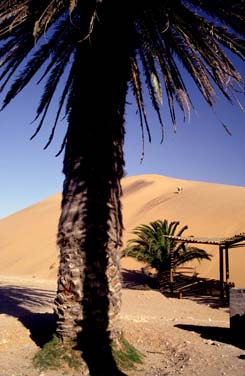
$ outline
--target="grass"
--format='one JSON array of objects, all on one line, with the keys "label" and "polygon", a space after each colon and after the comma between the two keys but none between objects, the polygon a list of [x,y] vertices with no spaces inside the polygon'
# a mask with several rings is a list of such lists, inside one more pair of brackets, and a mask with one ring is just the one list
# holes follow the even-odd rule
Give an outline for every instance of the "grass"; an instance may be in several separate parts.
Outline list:
[{"label": "grass", "polygon": [[69,368],[77,369],[84,368],[84,364],[81,358],[81,353],[72,349],[72,343],[69,347],[68,345],[64,346],[59,339],[54,335],[52,340],[45,344],[43,348],[35,354],[33,361],[35,367],[41,370],[52,369],[59,369],[65,366]]},{"label": "grass", "polygon": [[119,368],[123,370],[126,370],[135,368],[135,364],[142,364],[143,362],[143,354],[142,354],[131,344],[122,336],[120,340],[120,348],[117,347],[119,346],[113,346],[112,350],[114,358]]},{"label": "grass", "polygon": [[[75,347],[75,343],[71,343],[66,345],[63,345],[57,336],[53,336],[52,340],[45,344],[43,348],[35,354],[33,361],[35,367],[40,370],[45,370],[50,369],[54,370],[61,369],[75,369],[79,371],[85,370],[86,366],[81,356],[81,352],[73,349]],[[142,364],[143,355],[139,353],[137,349],[132,345],[122,336],[119,342],[121,344],[112,346],[112,350],[113,356],[117,364],[120,369],[125,370],[134,369],[136,364]]]}]

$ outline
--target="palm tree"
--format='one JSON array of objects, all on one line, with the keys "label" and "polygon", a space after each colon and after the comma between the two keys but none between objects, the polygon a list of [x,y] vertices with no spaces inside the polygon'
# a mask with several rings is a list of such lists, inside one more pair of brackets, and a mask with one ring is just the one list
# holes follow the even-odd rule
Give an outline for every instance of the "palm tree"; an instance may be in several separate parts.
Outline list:
[{"label": "palm tree", "polygon": [[218,89],[230,102],[243,81],[224,51],[225,47],[244,60],[244,1],[215,0],[211,2],[199,0],[156,0],[150,1],[78,0],[2,0],[0,6],[0,18],[1,66],[0,79],[4,95],[2,108],[6,107],[15,96],[34,78],[45,85],[37,111],[37,128],[33,137],[40,131],[58,87],[62,87],[55,121],[46,147],[50,144],[55,134],[57,123],[61,115],[67,116],[68,127],[61,150],[65,149],[63,172],[65,176],[60,220],[58,230],[58,243],[60,250],[60,262],[57,293],[55,301],[57,320],[57,333],[63,341],[77,337],[78,333],[93,333],[98,339],[105,331],[111,339],[117,338],[119,332],[115,323],[121,302],[121,281],[119,265],[122,229],[122,220],[120,199],[124,162],[123,156],[124,116],[127,91],[130,86],[135,97],[143,139],[145,131],[150,136],[150,130],[145,108],[144,86],[148,90],[152,104],[158,116],[160,125],[163,130],[160,106],[162,95],[166,97],[174,127],[176,127],[175,108],[177,104],[186,117],[190,110],[191,100],[183,78],[179,61],[193,79],[207,103],[212,107]]},{"label": "palm tree", "polygon": [[209,254],[204,250],[194,247],[186,246],[184,241],[176,243],[176,241],[168,236],[176,236],[180,237],[189,226],[184,226],[176,233],[177,228],[180,223],[175,221],[169,223],[166,219],[164,221],[158,220],[152,222],[148,225],[143,224],[138,226],[133,230],[133,234],[136,235],[136,238],[130,239],[125,250],[123,251],[123,255],[133,257],[141,261],[145,262],[158,271],[158,278],[160,286],[162,281],[166,278],[166,274],[170,274],[170,286],[173,283],[172,272],[179,266],[185,263],[196,259],[200,261],[204,259],[209,260],[211,259]]}]

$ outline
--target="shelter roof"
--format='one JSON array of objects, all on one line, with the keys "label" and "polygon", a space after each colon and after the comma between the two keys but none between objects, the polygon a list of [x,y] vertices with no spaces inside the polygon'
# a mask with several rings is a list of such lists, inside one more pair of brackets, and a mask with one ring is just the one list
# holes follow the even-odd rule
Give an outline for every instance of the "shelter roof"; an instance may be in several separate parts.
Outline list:
[{"label": "shelter roof", "polygon": [[[239,234],[237,234],[231,237],[215,238],[200,237],[188,236],[189,237],[175,236],[165,235],[165,237],[179,241],[189,243],[209,244],[212,245],[226,246],[230,247],[235,246],[244,241],[245,241],[245,232]],[[244,244],[239,244],[239,246],[245,246],[245,242]]]}]

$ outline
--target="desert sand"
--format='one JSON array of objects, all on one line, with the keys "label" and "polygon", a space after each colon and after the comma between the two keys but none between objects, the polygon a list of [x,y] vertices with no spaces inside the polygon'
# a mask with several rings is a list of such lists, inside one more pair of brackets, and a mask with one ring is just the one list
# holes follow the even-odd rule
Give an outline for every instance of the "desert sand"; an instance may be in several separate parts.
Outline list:
[{"label": "desert sand", "polygon": [[[173,376],[177,375],[190,376],[245,376],[245,346],[238,345],[231,339],[229,329],[229,309],[220,307],[215,298],[202,296],[179,299],[166,297],[159,292],[150,288],[141,270],[142,265],[134,260],[125,257],[122,261],[123,289],[123,302],[121,314],[121,324],[126,336],[144,355],[144,364],[126,374],[133,376]],[[1,253],[0,278],[0,376],[51,376],[72,375],[67,370],[49,371],[37,371],[32,364],[32,357],[46,339],[42,336],[49,333],[48,327],[52,321],[52,303],[55,295],[58,260],[58,251],[56,245],[56,237],[61,195],[57,194],[10,216],[0,220],[0,249]],[[131,236],[131,231],[136,225],[158,219],[179,220],[181,225],[188,225],[190,229],[184,234],[204,237],[226,237],[245,232],[245,188],[175,179],[153,175],[134,176],[123,179],[123,189],[124,245]],[[245,287],[245,248],[230,250],[230,265],[231,279],[239,287]],[[218,278],[218,249],[209,246],[207,250],[214,255],[212,261],[192,266],[194,270],[204,277]],[[178,194],[177,186],[183,188]]]},{"label": "desert sand", "polygon": [[[124,276],[127,287],[123,287],[122,308],[120,318],[120,324],[125,336],[143,355],[144,362],[131,371],[124,371],[127,376],[245,376],[245,347],[234,343],[230,336],[229,325],[229,313],[227,308],[216,307],[216,301],[202,297],[197,301],[188,298],[180,299],[166,297],[159,292],[149,289],[142,279],[139,284],[139,275],[135,278],[135,270],[131,271],[131,277],[128,268]],[[52,332],[51,327],[53,322],[52,303],[55,296],[55,281],[17,277],[1,277],[0,282],[0,376],[82,376],[80,372],[63,369],[42,371],[33,367],[32,359],[41,346],[49,339]]]},{"label": "desert sand", "polygon": [[[188,229],[183,235],[193,235],[197,237],[222,238],[245,232],[245,188],[241,187],[190,181],[170,178],[156,175],[142,175],[123,178],[123,196],[122,201],[124,225],[125,229],[123,237],[124,245],[131,236],[132,231],[135,226],[159,219],[176,220],[180,221],[180,226],[188,225]],[[1,255],[0,274],[17,275],[37,278],[56,278],[58,263],[58,250],[56,246],[56,239],[57,227],[60,210],[61,195],[57,194],[10,216],[0,220],[0,249]],[[234,282],[237,287],[245,287],[245,275],[244,271],[245,259],[245,248],[230,249],[230,281]],[[200,264],[195,263],[191,266],[203,277],[219,279],[218,246],[201,246],[213,255],[212,262],[205,261]],[[128,263],[132,260],[123,260],[122,263]],[[182,191],[178,193],[177,187],[181,187]]]}]

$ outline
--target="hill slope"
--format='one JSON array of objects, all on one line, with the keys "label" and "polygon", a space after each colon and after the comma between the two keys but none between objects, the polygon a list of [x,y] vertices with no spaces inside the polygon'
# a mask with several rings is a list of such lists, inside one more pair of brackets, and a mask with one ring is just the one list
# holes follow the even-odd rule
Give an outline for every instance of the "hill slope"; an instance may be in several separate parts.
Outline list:
[{"label": "hill slope", "polygon": [[[189,228],[184,235],[212,237],[218,237],[231,236],[245,231],[245,188],[240,187],[183,180],[154,175],[143,175],[123,178],[123,214],[125,231],[123,239],[125,243],[131,237],[130,233],[136,225],[158,219],[178,220],[182,226],[188,224]],[[60,207],[61,195],[57,194],[10,216],[0,220],[0,247],[1,257],[0,274],[35,276],[43,278],[56,278],[58,260],[58,250],[56,246],[56,236]],[[235,282],[237,286],[245,287],[245,274],[243,269],[245,264],[245,248],[230,250],[230,280]],[[207,250],[214,255],[212,262],[203,262],[200,266],[195,264],[196,271],[205,277],[218,278],[218,246],[207,246]],[[129,265],[130,260],[122,260],[124,268]],[[178,192],[178,187],[182,188]]]}]

